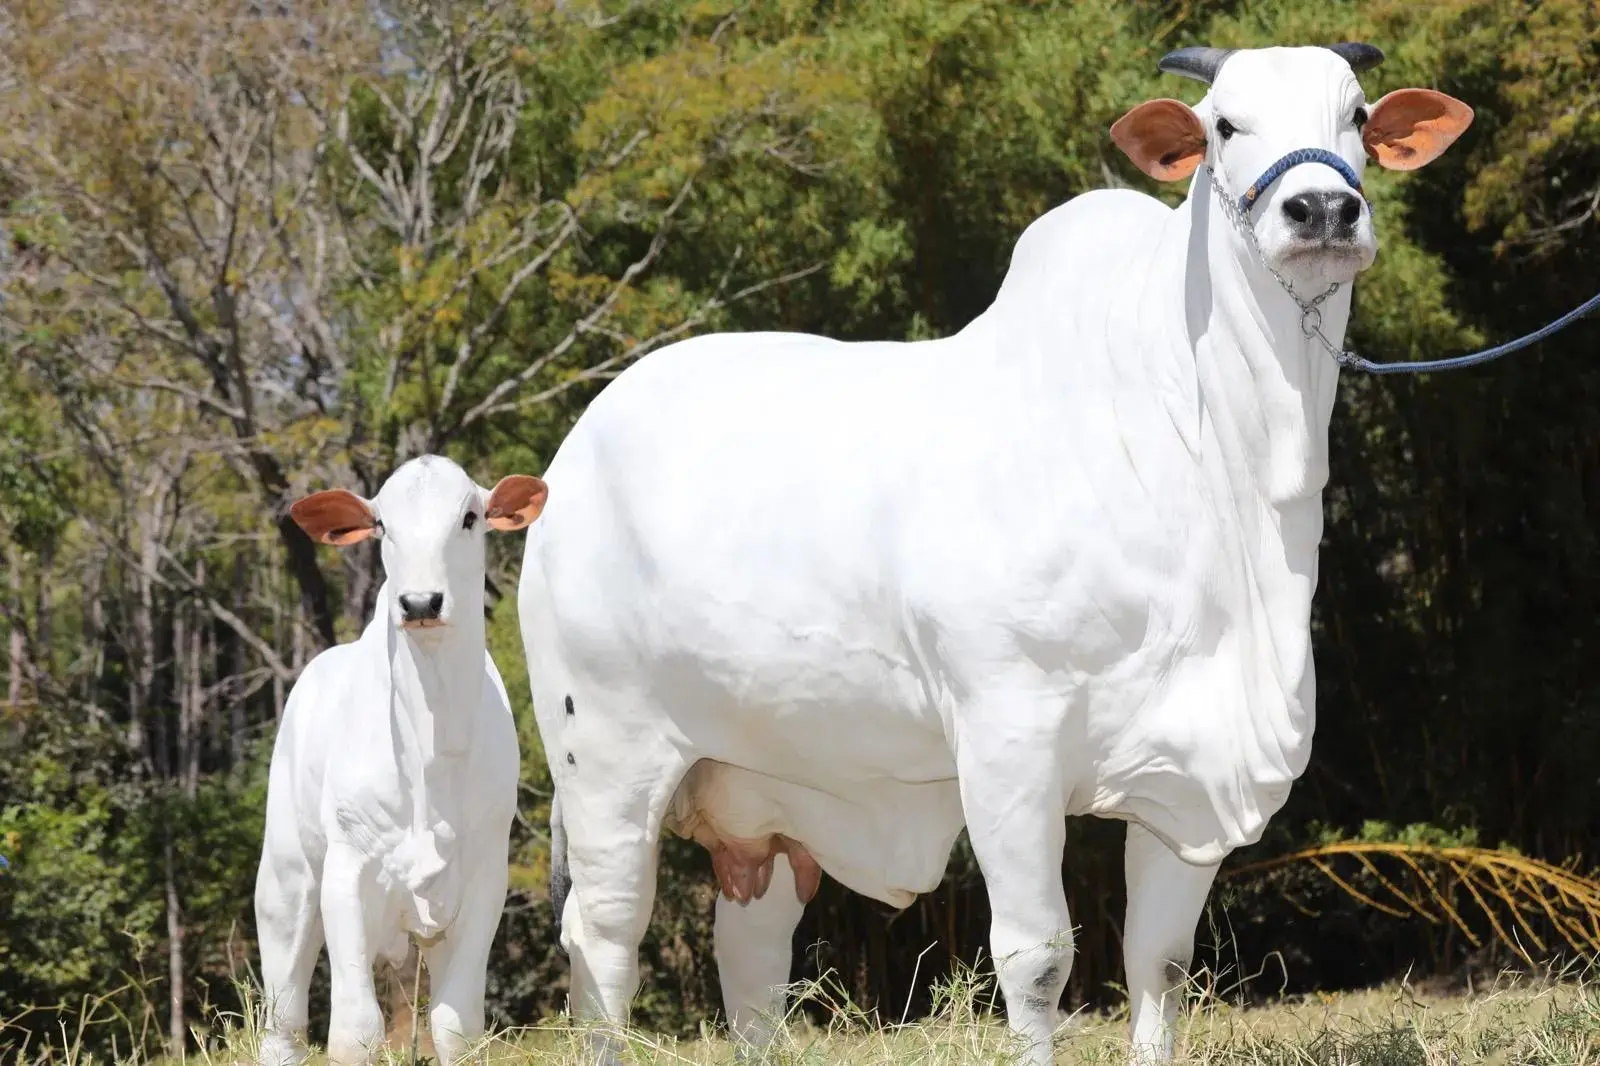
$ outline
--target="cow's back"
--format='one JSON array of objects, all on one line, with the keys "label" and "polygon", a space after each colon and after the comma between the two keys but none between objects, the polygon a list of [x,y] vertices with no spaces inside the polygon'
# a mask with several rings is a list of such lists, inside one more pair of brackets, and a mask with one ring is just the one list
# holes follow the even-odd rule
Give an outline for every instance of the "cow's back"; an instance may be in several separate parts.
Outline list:
[{"label": "cow's back", "polygon": [[[938,413],[949,344],[848,344],[790,334],[729,334],[696,339],[655,353],[622,375],[591,405],[547,469],[551,501],[529,536],[521,601],[524,615],[549,638],[529,641],[530,672],[578,670],[611,688],[637,690],[650,704],[636,713],[666,716],[694,749],[737,765],[817,783],[877,778],[890,771],[913,780],[943,779],[952,773],[940,723],[930,711],[904,642],[904,593],[896,566],[906,516],[899,502],[938,460],[921,445]],[[564,649],[557,663],[541,662],[556,645]],[[853,743],[841,754],[837,738],[848,733]]]}]

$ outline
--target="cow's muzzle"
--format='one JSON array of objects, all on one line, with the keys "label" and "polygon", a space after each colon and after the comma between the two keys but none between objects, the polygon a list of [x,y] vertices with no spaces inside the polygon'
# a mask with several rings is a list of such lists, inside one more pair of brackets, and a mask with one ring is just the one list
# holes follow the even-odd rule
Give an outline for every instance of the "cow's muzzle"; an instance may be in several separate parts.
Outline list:
[{"label": "cow's muzzle", "polygon": [[398,598],[401,614],[402,625],[407,628],[427,628],[443,625],[441,618],[444,602],[444,594],[440,592],[402,594]]}]

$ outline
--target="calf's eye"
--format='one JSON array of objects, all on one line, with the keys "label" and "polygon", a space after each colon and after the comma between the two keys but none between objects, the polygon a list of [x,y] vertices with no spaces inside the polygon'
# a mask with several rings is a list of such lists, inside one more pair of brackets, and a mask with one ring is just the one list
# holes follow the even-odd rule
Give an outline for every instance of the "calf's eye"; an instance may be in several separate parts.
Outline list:
[{"label": "calf's eye", "polygon": [[1367,123],[1369,116],[1366,108],[1362,106],[1358,106],[1353,115],[1353,123],[1357,128],[1361,128]]},{"label": "calf's eye", "polygon": [[472,530],[476,523],[478,517],[475,512],[468,511],[465,515],[462,521],[462,528],[465,530]]},{"label": "calf's eye", "polygon": [[1219,118],[1216,125],[1217,131],[1220,137],[1225,140],[1231,138],[1236,131],[1236,127],[1231,122],[1225,118]]}]

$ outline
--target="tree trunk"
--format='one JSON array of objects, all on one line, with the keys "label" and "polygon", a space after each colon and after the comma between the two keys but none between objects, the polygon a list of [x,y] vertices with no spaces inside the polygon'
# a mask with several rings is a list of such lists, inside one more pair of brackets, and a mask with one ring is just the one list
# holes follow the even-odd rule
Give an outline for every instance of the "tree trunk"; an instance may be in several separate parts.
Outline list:
[{"label": "tree trunk", "polygon": [[161,757],[159,739],[152,741],[146,720],[146,714],[161,713],[154,695],[156,664],[156,636],[153,574],[159,559],[157,539],[161,523],[162,494],[152,493],[154,500],[151,511],[142,511],[137,516],[140,551],[140,563],[134,575],[137,595],[133,608],[133,642],[126,655],[130,667],[128,745],[141,759],[141,770],[159,772]]},{"label": "tree trunk", "polygon": [[37,556],[37,569],[35,578],[34,653],[35,667],[43,671],[50,670],[49,657],[53,642],[52,605],[50,594],[54,587],[51,573],[56,547],[46,539],[39,549]]},{"label": "tree trunk", "polygon": [[176,716],[171,723],[171,761],[163,775],[177,788],[184,788],[189,747],[192,741],[190,695],[188,681],[191,626],[188,600],[180,599],[173,603],[169,620],[170,630],[169,638],[172,651],[170,664],[171,678],[170,688]]},{"label": "tree trunk", "polygon": [[261,448],[262,429],[255,416],[256,400],[241,345],[236,303],[229,286],[220,279],[210,292],[222,326],[222,340],[210,334],[193,313],[179,283],[173,278],[153,245],[147,243],[145,268],[160,287],[209,373],[219,395],[238,407],[226,420],[243,447],[255,473],[263,504],[272,515],[300,593],[301,604],[313,623],[324,647],[334,643],[334,624],[326,581],[317,564],[316,547],[289,515],[290,485],[277,456]]},{"label": "tree trunk", "polygon": [[[179,731],[179,767],[185,799],[193,800],[197,794],[206,707],[203,685],[203,638],[206,628],[196,601],[190,600],[180,607],[181,615],[189,615],[187,646],[179,651],[185,667],[176,679],[181,692]],[[205,564],[202,559],[196,566],[196,580],[203,588],[205,580]]]},{"label": "tree trunk", "polygon": [[290,567],[299,587],[302,611],[311,618],[323,647],[335,644],[335,625],[330,605],[327,583],[317,563],[315,545],[285,512],[277,523],[281,538],[287,550]]},{"label": "tree trunk", "polygon": [[184,945],[184,922],[177,886],[170,825],[169,821],[163,846],[165,894],[167,918],[169,982],[169,1032],[170,1054],[175,1059],[182,1060],[186,1045]]},{"label": "tree trunk", "polygon": [[85,593],[87,603],[84,613],[85,643],[91,650],[91,667],[85,677],[83,699],[91,708],[98,705],[105,681],[106,649],[107,635],[102,590],[106,583],[105,562],[91,568],[86,578]]},{"label": "tree trunk", "polygon": [[[236,775],[244,773],[247,730],[245,695],[241,690],[229,694],[229,730],[228,747],[231,771]],[[225,666],[229,678],[239,678],[244,672],[245,662],[243,642],[233,632],[224,630],[219,635],[226,647]],[[247,583],[245,559],[242,553],[235,558],[233,589],[243,589]],[[282,690],[282,681],[275,681],[275,693]]]},{"label": "tree trunk", "polygon": [[[8,683],[8,703],[15,708],[22,699],[22,682],[26,667],[26,645],[22,627],[14,620],[9,629]],[[16,617],[20,619],[23,607],[22,580],[20,554],[14,546],[7,552],[9,563],[9,594]]]},{"label": "tree trunk", "polygon": [[[274,650],[281,660],[285,658],[287,651],[284,641],[284,622],[283,593],[276,553],[269,553],[267,569],[268,577],[267,593],[272,607],[272,641]],[[275,717],[275,721],[281,721],[285,709],[286,689],[283,679],[275,674],[272,683]]]},{"label": "tree trunk", "polygon": [[371,615],[383,577],[378,542],[369,541],[346,551],[344,556],[347,562],[349,581],[344,613],[356,632],[360,632]]}]

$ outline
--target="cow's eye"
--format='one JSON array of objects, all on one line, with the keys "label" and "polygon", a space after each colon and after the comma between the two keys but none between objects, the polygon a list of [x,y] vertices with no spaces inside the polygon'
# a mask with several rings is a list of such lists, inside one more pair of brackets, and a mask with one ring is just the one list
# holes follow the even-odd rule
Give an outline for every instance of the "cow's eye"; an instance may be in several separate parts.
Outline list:
[{"label": "cow's eye", "polygon": [[462,523],[462,528],[469,531],[473,529],[477,521],[478,517],[476,513],[472,511],[468,511],[464,516]]},{"label": "cow's eye", "polygon": [[1220,137],[1224,140],[1231,138],[1236,131],[1235,125],[1225,118],[1219,118],[1216,125],[1217,131]]},{"label": "cow's eye", "polygon": [[1358,106],[1355,111],[1353,117],[1353,123],[1358,129],[1364,126],[1367,122],[1369,118],[1367,109],[1363,106]]}]

